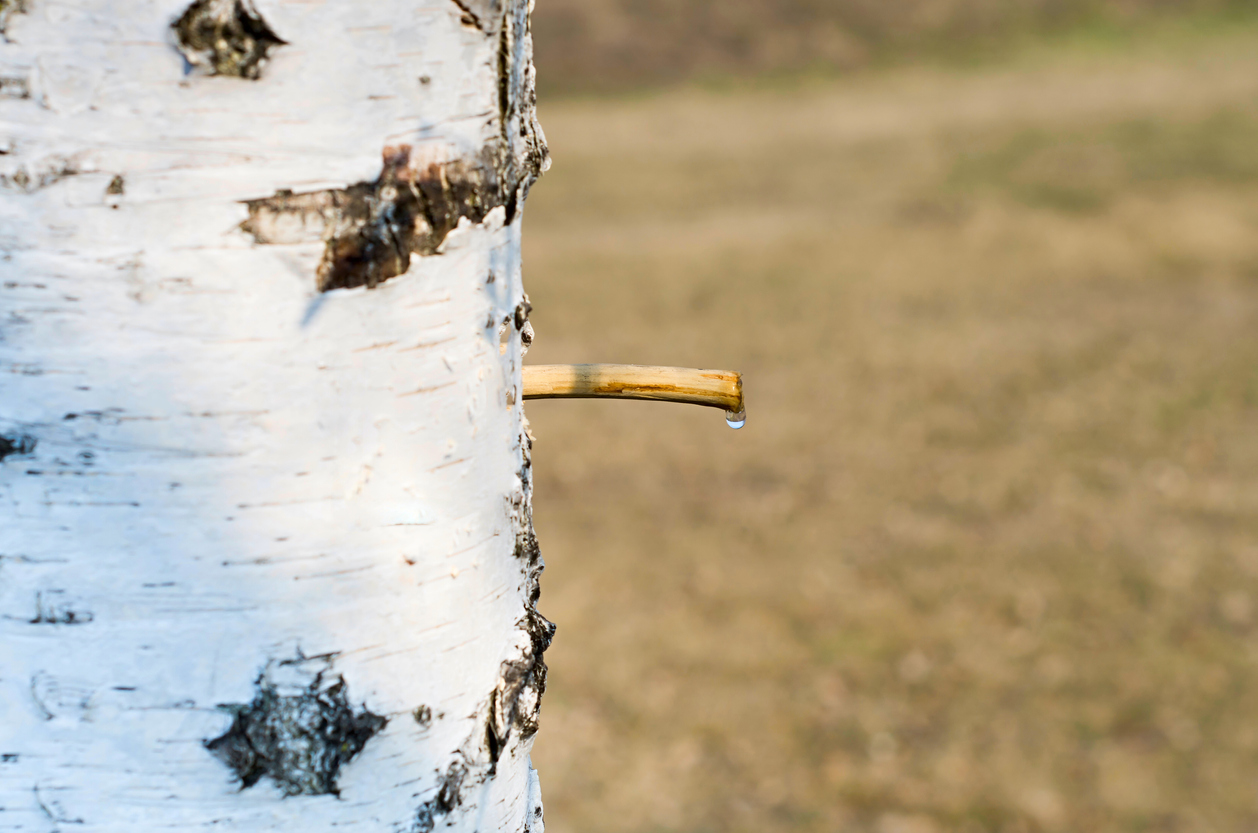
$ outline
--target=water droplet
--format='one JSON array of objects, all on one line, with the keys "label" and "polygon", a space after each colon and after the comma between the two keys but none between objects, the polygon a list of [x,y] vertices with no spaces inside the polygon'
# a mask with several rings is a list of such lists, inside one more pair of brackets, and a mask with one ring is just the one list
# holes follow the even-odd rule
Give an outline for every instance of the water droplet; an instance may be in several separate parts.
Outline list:
[{"label": "water droplet", "polygon": [[745,408],[736,413],[729,411],[726,412],[726,420],[729,427],[736,430],[741,428],[745,425],[746,419],[746,413]]}]

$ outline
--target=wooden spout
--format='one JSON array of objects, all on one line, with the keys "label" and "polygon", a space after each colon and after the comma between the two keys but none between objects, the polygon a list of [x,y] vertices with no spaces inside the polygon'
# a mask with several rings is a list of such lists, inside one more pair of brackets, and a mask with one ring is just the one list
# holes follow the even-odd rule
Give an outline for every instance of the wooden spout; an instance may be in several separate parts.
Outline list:
[{"label": "wooden spout", "polygon": [[583,365],[536,365],[523,367],[524,399],[571,398],[615,398],[679,402],[719,408],[732,415],[741,415],[744,411],[741,375],[736,372],[720,370],[612,364],[587,364]]}]

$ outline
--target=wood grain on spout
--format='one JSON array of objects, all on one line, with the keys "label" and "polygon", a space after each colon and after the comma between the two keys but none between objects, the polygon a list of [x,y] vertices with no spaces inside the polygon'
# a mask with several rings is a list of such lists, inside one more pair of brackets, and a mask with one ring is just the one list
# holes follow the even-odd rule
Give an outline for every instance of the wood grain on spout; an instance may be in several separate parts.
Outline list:
[{"label": "wood grain on spout", "polygon": [[523,367],[524,399],[570,398],[616,398],[667,401],[714,407],[737,413],[744,409],[741,376],[738,372],[721,370],[612,364],[587,364],[583,365],[547,365],[527,366]]}]

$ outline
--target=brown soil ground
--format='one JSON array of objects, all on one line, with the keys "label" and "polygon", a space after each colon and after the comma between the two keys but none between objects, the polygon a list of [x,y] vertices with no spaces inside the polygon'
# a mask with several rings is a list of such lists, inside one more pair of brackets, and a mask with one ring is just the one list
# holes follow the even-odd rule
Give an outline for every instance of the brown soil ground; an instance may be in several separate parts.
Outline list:
[{"label": "brown soil ground", "polygon": [[1067,50],[985,69],[903,68],[821,83],[541,104],[556,163],[531,196],[526,217],[526,278],[536,307],[533,363],[599,361],[720,367],[745,371],[750,423],[730,432],[718,411],[649,403],[533,402],[537,525],[548,564],[541,610],[559,625],[537,751],[551,833],[1122,831],[1253,831],[1258,827],[1258,27],[1102,52]]}]

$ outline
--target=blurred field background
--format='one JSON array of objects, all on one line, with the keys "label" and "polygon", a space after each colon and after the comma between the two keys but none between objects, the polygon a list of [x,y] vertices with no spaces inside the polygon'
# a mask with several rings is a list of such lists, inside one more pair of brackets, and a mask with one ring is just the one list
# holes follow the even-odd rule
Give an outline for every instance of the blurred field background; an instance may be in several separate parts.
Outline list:
[{"label": "blurred field background", "polygon": [[[536,523],[548,564],[541,610],[559,624],[537,749],[550,833],[1258,831],[1258,14],[1241,4],[960,0],[730,1],[537,0],[540,114],[556,161],[528,200],[524,257],[537,337],[530,362],[604,361],[726,367],[745,371],[750,422],[734,433],[716,411],[648,403],[529,402],[536,442]],[[830,54],[817,31],[855,51]]]},{"label": "blurred field background", "polygon": [[947,58],[964,63],[1000,58],[1047,37],[1122,39],[1145,36],[1150,25],[1186,22],[1211,25],[1253,17],[1255,0],[538,0],[533,19],[541,63],[540,81],[544,94],[637,89],[691,79],[725,82],[735,78],[832,73],[930,58]]}]

